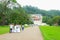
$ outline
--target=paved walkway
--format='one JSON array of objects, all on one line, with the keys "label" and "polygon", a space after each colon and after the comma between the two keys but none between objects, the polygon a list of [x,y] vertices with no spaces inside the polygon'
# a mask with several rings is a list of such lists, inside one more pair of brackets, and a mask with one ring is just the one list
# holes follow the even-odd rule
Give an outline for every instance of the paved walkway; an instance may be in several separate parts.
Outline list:
[{"label": "paved walkway", "polygon": [[9,33],[2,35],[0,35],[0,40],[43,40],[42,36],[38,27],[30,27],[28,28],[27,28],[23,31],[19,32],[21,33]]}]

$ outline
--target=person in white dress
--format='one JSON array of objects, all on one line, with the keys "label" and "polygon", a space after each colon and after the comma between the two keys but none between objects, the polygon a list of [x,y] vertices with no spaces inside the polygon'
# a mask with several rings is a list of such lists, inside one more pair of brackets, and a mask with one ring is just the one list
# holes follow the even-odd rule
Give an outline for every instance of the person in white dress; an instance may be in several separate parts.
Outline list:
[{"label": "person in white dress", "polygon": [[15,25],[15,30],[16,32],[20,32],[20,27],[22,26],[18,25]]}]

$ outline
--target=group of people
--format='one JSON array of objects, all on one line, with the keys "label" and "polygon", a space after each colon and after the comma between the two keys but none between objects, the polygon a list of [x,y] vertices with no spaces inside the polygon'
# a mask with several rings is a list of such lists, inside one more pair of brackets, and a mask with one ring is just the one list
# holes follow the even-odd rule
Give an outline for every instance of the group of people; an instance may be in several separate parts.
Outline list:
[{"label": "group of people", "polygon": [[15,25],[13,24],[8,25],[10,26],[10,33],[15,32],[21,32],[19,31],[24,30],[24,25],[22,25],[22,26],[18,24]]}]

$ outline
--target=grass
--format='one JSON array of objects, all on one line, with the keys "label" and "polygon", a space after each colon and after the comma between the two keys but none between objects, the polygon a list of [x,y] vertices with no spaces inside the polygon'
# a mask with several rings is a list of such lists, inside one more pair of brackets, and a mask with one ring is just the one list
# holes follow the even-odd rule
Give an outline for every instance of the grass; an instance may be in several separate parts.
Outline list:
[{"label": "grass", "polygon": [[9,31],[9,26],[0,26],[0,35],[3,34],[10,32]]},{"label": "grass", "polygon": [[52,26],[43,26],[39,27],[41,31],[44,38],[44,40],[60,40],[60,27]]}]

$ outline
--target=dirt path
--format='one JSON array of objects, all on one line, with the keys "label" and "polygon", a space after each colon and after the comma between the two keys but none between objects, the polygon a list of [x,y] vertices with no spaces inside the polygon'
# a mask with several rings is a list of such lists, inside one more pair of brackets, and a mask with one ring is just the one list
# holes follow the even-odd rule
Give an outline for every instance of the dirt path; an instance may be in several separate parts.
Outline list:
[{"label": "dirt path", "polygon": [[19,32],[21,33],[10,33],[2,35],[0,35],[0,40],[43,40],[43,39],[38,27],[30,27],[28,28],[27,28],[23,31]]}]

